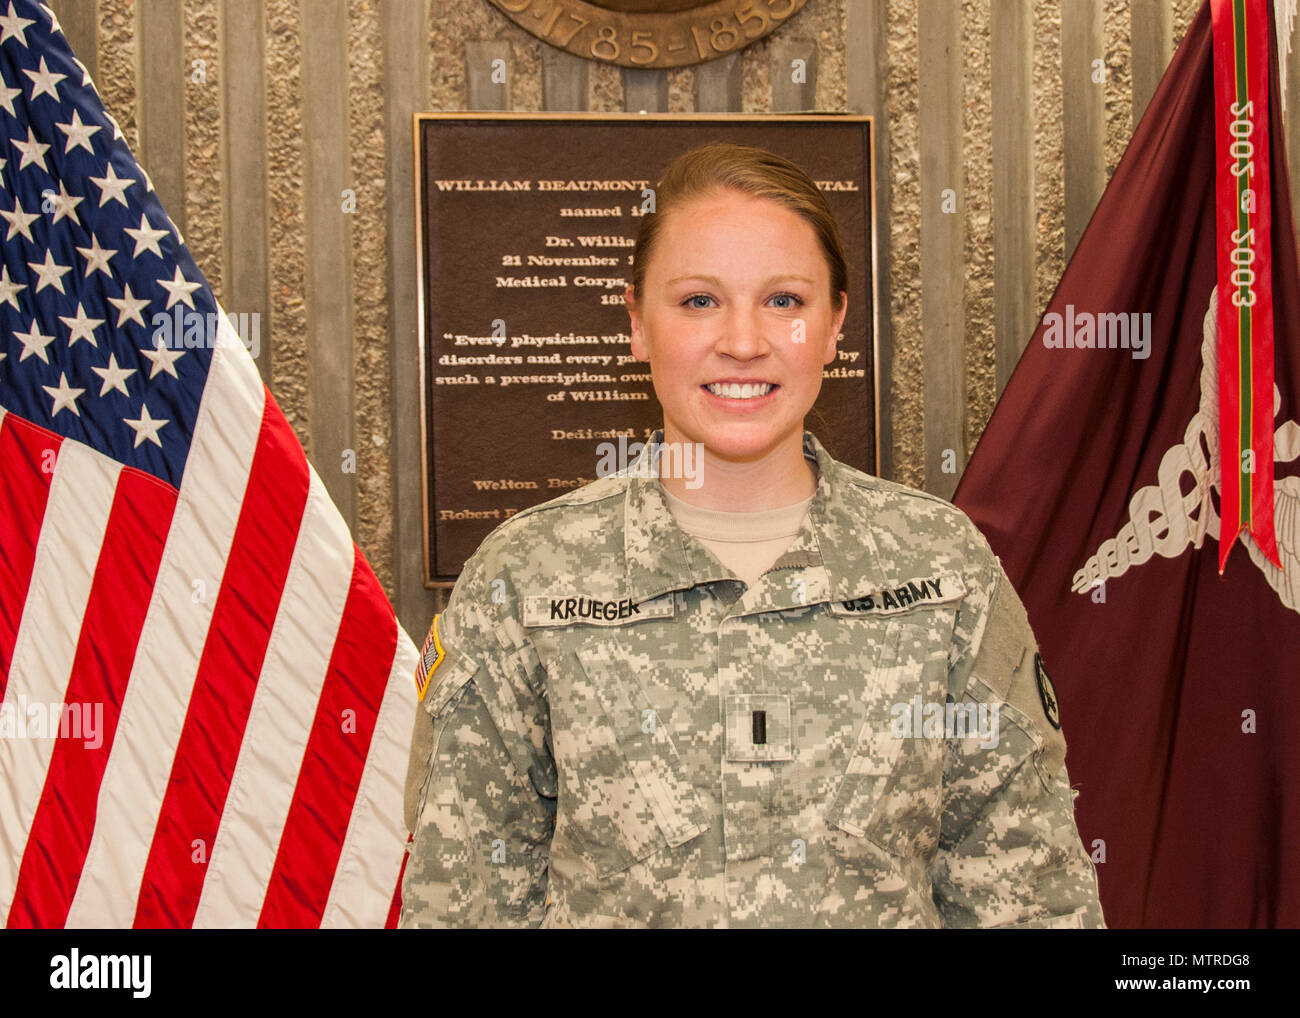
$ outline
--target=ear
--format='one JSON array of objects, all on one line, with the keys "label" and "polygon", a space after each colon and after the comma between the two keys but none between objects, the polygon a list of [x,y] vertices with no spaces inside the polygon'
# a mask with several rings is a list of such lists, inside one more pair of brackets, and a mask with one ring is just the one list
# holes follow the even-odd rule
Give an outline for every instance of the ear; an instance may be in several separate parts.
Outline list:
[{"label": "ear", "polygon": [[642,311],[636,301],[634,287],[629,284],[625,290],[625,305],[629,315],[630,322],[631,340],[630,344],[633,357],[639,361],[649,361],[649,346],[645,339],[643,326]]},{"label": "ear", "polygon": [[847,311],[847,295],[846,291],[839,291],[843,302],[840,311],[836,313],[832,321],[828,336],[826,349],[823,364],[829,364],[836,359],[837,349],[837,337],[840,335]]}]

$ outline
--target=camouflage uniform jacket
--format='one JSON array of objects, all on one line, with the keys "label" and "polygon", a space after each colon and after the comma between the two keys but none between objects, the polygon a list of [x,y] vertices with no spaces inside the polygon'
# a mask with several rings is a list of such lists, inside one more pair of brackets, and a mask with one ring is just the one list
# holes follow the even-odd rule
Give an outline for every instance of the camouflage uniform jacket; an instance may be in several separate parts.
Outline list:
[{"label": "camouflage uniform jacket", "polygon": [[983,537],[963,513],[939,498],[867,475],[837,461],[806,431],[803,451],[819,472],[810,514],[791,546],[749,590],[672,519],[646,452],[632,468],[520,513],[497,528],[468,561],[436,626],[442,655],[429,676],[413,742],[407,820],[415,834],[403,882],[402,926],[579,926],[1098,927],[1103,924],[1094,868],[1077,832],[1055,704],[1023,606]]}]

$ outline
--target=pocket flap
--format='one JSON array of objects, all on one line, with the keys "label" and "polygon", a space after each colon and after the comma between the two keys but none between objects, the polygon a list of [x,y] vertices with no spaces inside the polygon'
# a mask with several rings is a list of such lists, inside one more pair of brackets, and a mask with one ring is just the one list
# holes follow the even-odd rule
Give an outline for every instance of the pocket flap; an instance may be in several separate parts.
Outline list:
[{"label": "pocket flap", "polygon": [[622,756],[668,845],[678,847],[708,829],[706,813],[675,749],[668,728],[643,693],[631,672],[631,666],[606,644],[598,642],[579,647],[576,653],[608,718]]},{"label": "pocket flap", "polygon": [[881,728],[877,722],[869,720],[865,723],[839,789],[826,812],[826,820],[855,837],[865,837],[885,799],[885,790],[894,772],[896,760],[903,747],[903,740],[893,737],[888,727]]},{"label": "pocket flap", "polygon": [[[902,723],[913,713],[907,698],[938,691],[946,665],[946,652],[940,647],[923,656],[914,644],[916,629],[905,617],[889,621],[879,660],[867,683],[874,710],[863,722],[838,791],[827,808],[825,820],[856,838],[867,838],[891,854],[927,855],[937,842],[941,779],[939,773],[946,741]],[[897,696],[902,701],[886,707],[881,706]],[[921,640],[921,650],[932,640]]]}]

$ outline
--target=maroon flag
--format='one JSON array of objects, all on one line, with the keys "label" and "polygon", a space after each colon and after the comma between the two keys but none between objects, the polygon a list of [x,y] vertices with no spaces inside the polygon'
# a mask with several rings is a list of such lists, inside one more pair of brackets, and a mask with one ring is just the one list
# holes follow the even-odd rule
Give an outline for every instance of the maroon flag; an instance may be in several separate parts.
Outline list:
[{"label": "maroon flag", "polygon": [[[1220,576],[1218,547],[1236,532],[1222,522],[1216,215],[1215,93],[1210,0],[1188,30],[963,475],[954,500],[983,530],[1024,600],[1059,697],[1080,834],[1098,866],[1103,909],[1111,927],[1263,927],[1300,926],[1300,741],[1291,729],[1300,717],[1300,361],[1300,279],[1283,143],[1275,48],[1270,45],[1268,139],[1274,384],[1268,396],[1273,462],[1268,482],[1274,502],[1278,568],[1244,529]],[[1242,462],[1231,444],[1223,462],[1235,472]]]}]

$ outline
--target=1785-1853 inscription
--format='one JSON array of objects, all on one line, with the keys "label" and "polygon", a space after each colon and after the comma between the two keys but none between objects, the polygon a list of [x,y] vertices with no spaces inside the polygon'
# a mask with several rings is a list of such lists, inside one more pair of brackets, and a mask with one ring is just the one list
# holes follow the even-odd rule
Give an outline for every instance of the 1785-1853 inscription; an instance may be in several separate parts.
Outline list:
[{"label": "1785-1853 inscription", "polygon": [[491,0],[492,4],[522,28],[543,41],[581,57],[630,67],[667,68],[704,62],[727,55],[772,32],[804,6],[806,0]]}]

